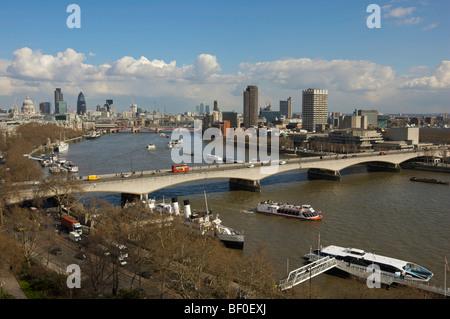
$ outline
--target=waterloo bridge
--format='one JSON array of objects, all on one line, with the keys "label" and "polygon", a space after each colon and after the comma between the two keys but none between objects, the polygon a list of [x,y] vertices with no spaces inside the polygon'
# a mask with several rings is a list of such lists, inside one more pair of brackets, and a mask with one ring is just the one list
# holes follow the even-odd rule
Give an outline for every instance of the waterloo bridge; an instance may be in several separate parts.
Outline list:
[{"label": "waterloo bridge", "polygon": [[[386,153],[359,153],[347,155],[317,156],[288,159],[284,161],[267,163],[231,163],[213,164],[201,166],[191,166],[189,172],[183,173],[173,173],[171,169],[154,171],[147,171],[125,174],[121,173],[101,175],[96,175],[97,180],[89,180],[87,176],[78,177],[80,184],[76,189],[80,193],[98,192],[113,193],[120,193],[132,199],[133,197],[146,198],[149,193],[179,184],[201,180],[216,179],[228,179],[230,183],[230,188],[252,191],[261,191],[260,181],[271,176],[289,171],[308,170],[308,177],[312,179],[322,179],[341,180],[340,171],[351,166],[366,164],[371,168],[378,170],[396,171],[400,170],[400,164],[415,159],[430,156],[430,150],[427,151],[390,151]],[[29,187],[24,187],[19,196],[21,200],[34,198],[36,193],[31,181]],[[442,157],[443,152],[435,149],[433,157]],[[41,196],[52,195],[49,190],[48,194]],[[11,199],[11,203],[18,200]]]}]

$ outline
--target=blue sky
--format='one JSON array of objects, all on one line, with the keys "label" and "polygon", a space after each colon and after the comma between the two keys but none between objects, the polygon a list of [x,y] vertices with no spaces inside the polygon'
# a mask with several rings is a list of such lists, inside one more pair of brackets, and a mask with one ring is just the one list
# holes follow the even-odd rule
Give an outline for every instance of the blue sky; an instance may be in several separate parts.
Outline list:
[{"label": "blue sky", "polygon": [[[351,112],[355,108],[375,108],[386,113],[413,112],[417,113],[450,112],[450,55],[449,26],[450,0],[420,0],[268,1],[135,1],[85,1],[77,0],[19,1],[0,0],[0,107],[11,107],[16,98],[19,105],[28,91],[35,104],[53,99],[53,88],[61,87],[69,105],[75,105],[79,90],[84,92],[90,109],[112,97],[119,110],[127,110],[132,99],[144,109],[165,108],[172,112],[184,112],[201,103],[212,104],[217,99],[221,109],[242,111],[242,90],[249,84],[259,85],[260,107],[269,102],[278,110],[279,100],[292,96],[295,112],[301,111],[301,90],[313,87],[329,89],[329,111]],[[73,2],[81,7],[81,29],[68,29],[66,7]],[[381,7],[381,29],[368,29],[366,7],[373,2]]]}]

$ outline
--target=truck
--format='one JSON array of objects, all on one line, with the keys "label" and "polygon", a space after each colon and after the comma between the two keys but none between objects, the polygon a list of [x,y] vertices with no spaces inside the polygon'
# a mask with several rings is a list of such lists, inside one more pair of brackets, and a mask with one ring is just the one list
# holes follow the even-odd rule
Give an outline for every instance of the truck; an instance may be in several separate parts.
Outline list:
[{"label": "truck", "polygon": [[95,180],[99,180],[99,177],[96,175],[89,175],[88,178],[89,181]]},{"label": "truck", "polygon": [[69,233],[69,239],[75,242],[77,242],[81,241],[81,237],[80,234],[74,231],[73,231]]},{"label": "truck", "polygon": [[82,229],[81,225],[78,221],[73,218],[69,216],[62,216],[61,219],[61,225],[69,230],[69,232],[75,232],[79,234],[80,236],[82,233]]}]

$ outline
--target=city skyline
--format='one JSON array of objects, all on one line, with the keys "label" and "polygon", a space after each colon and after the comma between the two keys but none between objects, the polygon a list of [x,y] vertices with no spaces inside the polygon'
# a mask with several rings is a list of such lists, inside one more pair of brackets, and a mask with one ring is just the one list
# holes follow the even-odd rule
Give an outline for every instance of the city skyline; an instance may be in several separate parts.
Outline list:
[{"label": "city skyline", "polygon": [[[81,29],[69,29],[65,22],[70,14],[66,10],[68,4],[50,1],[44,6],[32,1],[1,1],[0,21],[2,40],[0,51],[0,107],[9,109],[29,92],[35,104],[52,101],[55,88],[62,88],[69,111],[76,111],[78,94],[82,91],[86,98],[87,110],[93,110],[113,98],[117,113],[127,111],[133,102],[143,109],[181,113],[194,110],[198,104],[213,105],[215,100],[221,110],[243,113],[242,92],[249,84],[259,87],[259,108],[268,102],[277,109],[280,101],[292,96],[292,113],[301,113],[302,91],[309,88],[325,89],[329,91],[328,111],[350,113],[355,109],[376,109],[384,113],[436,113],[449,112],[448,96],[450,85],[449,45],[446,32],[449,28],[448,15],[450,4],[446,1],[392,1],[347,1],[343,4],[327,1],[255,1],[218,3],[202,1],[173,1],[161,3],[148,3],[115,1],[112,6],[100,2],[76,1],[81,9]],[[381,8],[381,29],[368,29],[366,6],[376,2]],[[40,21],[31,27],[26,21]]]}]

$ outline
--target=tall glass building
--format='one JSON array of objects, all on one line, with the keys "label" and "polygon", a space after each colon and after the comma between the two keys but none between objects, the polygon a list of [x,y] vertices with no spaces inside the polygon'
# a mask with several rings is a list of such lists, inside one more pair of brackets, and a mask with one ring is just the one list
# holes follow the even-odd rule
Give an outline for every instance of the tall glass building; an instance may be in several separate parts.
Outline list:
[{"label": "tall glass building", "polygon": [[243,93],[244,115],[244,127],[247,128],[258,125],[258,87],[253,85],[249,85],[246,89],[245,88]]},{"label": "tall glass building", "polygon": [[55,114],[63,114],[67,113],[67,103],[64,101],[60,101],[56,103],[55,108]]},{"label": "tall glass building", "polygon": [[63,98],[63,94],[61,90],[61,88],[56,88],[55,93],[54,91],[55,101],[55,114],[63,114],[67,113],[67,104],[64,100]]},{"label": "tall glass building", "polygon": [[86,103],[84,95],[81,91],[78,96],[77,103],[77,114],[82,115],[86,113]]}]

